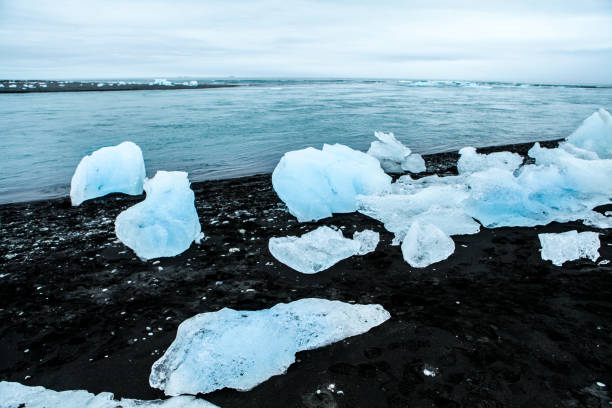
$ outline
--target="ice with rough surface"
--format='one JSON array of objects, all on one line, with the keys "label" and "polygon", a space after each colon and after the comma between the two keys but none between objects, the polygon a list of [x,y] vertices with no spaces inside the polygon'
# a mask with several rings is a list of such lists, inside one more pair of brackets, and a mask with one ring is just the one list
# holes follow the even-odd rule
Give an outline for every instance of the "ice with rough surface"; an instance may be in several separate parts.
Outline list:
[{"label": "ice with rough surface", "polygon": [[84,390],[66,391],[59,391],[50,390],[40,386],[27,386],[19,383],[2,381],[0,385],[0,408],[87,408],[214,408],[218,407],[202,399],[197,399],[192,396],[178,396],[163,400],[139,400],[127,399],[115,400],[112,393],[105,392],[97,394],[93,394]]},{"label": "ice with rough surface", "polygon": [[376,248],[380,240],[380,233],[370,230],[364,230],[362,231],[356,231],[353,235],[353,240],[360,243],[360,248],[357,254],[360,255],[364,255],[373,252]]},{"label": "ice with rough surface", "polygon": [[274,237],[269,240],[269,251],[277,260],[302,273],[313,274],[325,270],[340,261],[354,255],[363,255],[374,250],[379,240],[378,233],[367,230],[355,233],[354,239],[345,238],[340,230],[336,230],[326,226],[322,226],[301,236]]},{"label": "ice with rough surface", "polygon": [[538,235],[542,247],[541,256],[543,260],[550,260],[555,265],[560,266],[567,261],[571,261],[583,258],[587,258],[594,262],[599,258],[599,251],[600,245],[599,234],[595,232],[583,232],[579,233],[575,230],[562,233],[546,233]]},{"label": "ice with rough surface", "polygon": [[162,389],[166,395],[207,393],[227,387],[243,391],[249,390],[273,376],[284,373],[295,360],[295,354],[300,351],[315,349],[365,332],[389,319],[390,315],[382,306],[353,304],[314,298],[308,298],[285,304],[278,304],[269,309],[254,311],[238,311],[226,308],[213,312],[199,314],[180,324],[176,338],[162,357],[154,363],[149,380],[151,387]]},{"label": "ice with rough surface", "polygon": [[602,108],[584,120],[580,127],[565,140],[575,146],[596,153],[600,159],[612,159],[612,116],[609,112]]},{"label": "ice with rough surface", "polygon": [[177,172],[158,171],[154,178],[145,180],[144,187],[146,198],[143,202],[137,204],[120,213],[115,222],[115,231],[118,238],[135,252],[142,259],[147,259],[176,256],[189,248],[192,242],[198,243],[203,236],[197,212],[194,203],[195,197],[185,172]]},{"label": "ice with rough surface", "polygon": [[356,211],[356,195],[361,194],[381,194],[390,190],[391,179],[382,169],[378,160],[364,153],[339,144],[331,145],[325,144],[321,150],[310,148],[288,152],[281,158],[272,175],[272,184],[280,199],[285,202],[291,214],[295,216],[300,222],[323,219],[330,216],[334,213],[344,213]]},{"label": "ice with rough surface", "polygon": [[518,154],[505,151],[486,154],[477,153],[475,148],[471,147],[465,147],[459,150],[460,157],[457,164],[458,172],[461,174],[472,173],[485,170],[492,168],[503,169],[513,171],[517,169],[523,162],[523,158]]},{"label": "ice with rough surface", "polygon": [[407,232],[401,246],[403,257],[405,261],[414,267],[423,268],[447,258],[455,251],[455,245],[452,239],[440,229],[432,224],[421,223],[416,220]]},{"label": "ice with rough surface", "polygon": [[358,211],[382,222],[387,230],[395,234],[394,244],[398,244],[403,241],[406,233],[416,220],[426,223],[435,225],[449,235],[474,234],[479,232],[481,226],[463,210],[462,203],[470,195],[465,187],[459,184],[444,184],[446,178],[432,178],[433,182],[428,182],[425,178],[406,184],[406,178],[402,180],[403,186],[397,189],[404,193],[389,194],[381,196],[358,196]]},{"label": "ice with rough surface", "polygon": [[376,131],[375,136],[378,140],[372,142],[367,154],[378,159],[383,169],[388,172],[393,173],[400,173],[404,171],[409,171],[415,173],[425,171],[425,163],[421,156],[417,154],[411,154],[411,150],[396,139],[393,133],[380,132]]},{"label": "ice with rough surface", "polygon": [[116,146],[104,147],[82,158],[76,169],[71,181],[70,197],[73,206],[79,206],[83,201],[113,193],[123,193],[137,196],[143,192],[143,181],[145,177],[145,166],[141,149],[135,144],[131,142],[124,142]]}]

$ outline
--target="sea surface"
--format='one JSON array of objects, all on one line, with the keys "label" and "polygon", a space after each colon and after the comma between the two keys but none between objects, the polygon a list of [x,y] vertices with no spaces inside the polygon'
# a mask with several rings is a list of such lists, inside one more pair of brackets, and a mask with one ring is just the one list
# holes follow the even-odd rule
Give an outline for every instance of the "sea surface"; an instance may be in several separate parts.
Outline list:
[{"label": "sea surface", "polygon": [[325,143],[340,143],[365,151],[374,137],[374,130],[394,132],[397,138],[414,151],[423,154],[456,150],[464,146],[500,145],[566,137],[588,116],[600,107],[612,110],[612,88],[444,81],[374,80],[230,80],[213,82],[243,85],[235,88],[106,92],[0,94],[0,203],[34,200],[68,195],[71,177],[81,158],[99,148],[128,140],[137,143],[143,152],[149,177],[159,170],[185,170],[192,181],[235,177],[271,172],[285,151],[312,146],[319,148]]}]

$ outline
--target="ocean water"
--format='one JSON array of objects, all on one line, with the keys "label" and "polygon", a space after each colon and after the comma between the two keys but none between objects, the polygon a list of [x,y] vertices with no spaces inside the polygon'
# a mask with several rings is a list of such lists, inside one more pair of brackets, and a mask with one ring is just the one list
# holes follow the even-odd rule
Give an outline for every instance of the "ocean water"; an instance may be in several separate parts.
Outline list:
[{"label": "ocean water", "polygon": [[324,143],[340,143],[365,151],[373,139],[374,130],[393,131],[397,138],[419,154],[456,150],[464,146],[485,146],[553,139],[567,136],[589,115],[601,107],[612,110],[612,89],[445,81],[359,80],[288,80],[234,81],[241,87],[191,90],[13,94],[0,95],[0,203],[34,200],[68,195],[71,175],[81,158],[99,148],[129,140],[142,147],[149,177],[157,170],[185,170],[192,181],[235,177],[271,172],[284,152],[309,146],[319,147]]}]

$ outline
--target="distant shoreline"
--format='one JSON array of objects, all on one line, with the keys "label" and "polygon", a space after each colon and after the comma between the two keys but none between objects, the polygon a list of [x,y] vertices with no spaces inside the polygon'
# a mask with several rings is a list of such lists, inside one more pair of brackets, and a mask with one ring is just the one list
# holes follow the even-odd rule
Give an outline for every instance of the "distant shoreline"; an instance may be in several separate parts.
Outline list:
[{"label": "distant shoreline", "polygon": [[151,90],[203,89],[236,87],[240,85],[232,84],[222,84],[196,83],[169,82],[169,81],[154,83],[138,83],[119,81],[108,82],[106,81],[97,82],[69,81],[46,81],[4,80],[0,80],[0,94],[31,93],[68,92],[97,92],[120,91]]}]

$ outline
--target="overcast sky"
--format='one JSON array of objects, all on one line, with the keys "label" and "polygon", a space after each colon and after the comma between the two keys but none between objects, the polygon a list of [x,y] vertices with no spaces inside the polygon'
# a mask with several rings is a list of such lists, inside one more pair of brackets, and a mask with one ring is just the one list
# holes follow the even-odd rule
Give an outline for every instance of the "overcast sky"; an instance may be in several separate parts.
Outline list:
[{"label": "overcast sky", "polygon": [[115,0],[0,0],[0,78],[95,78],[191,76],[198,77],[347,77],[459,79],[612,84],[612,0],[544,0],[430,1],[268,0],[263,1]]}]

